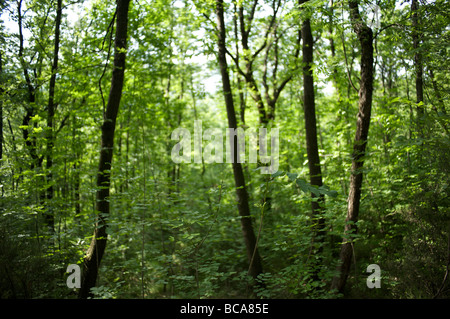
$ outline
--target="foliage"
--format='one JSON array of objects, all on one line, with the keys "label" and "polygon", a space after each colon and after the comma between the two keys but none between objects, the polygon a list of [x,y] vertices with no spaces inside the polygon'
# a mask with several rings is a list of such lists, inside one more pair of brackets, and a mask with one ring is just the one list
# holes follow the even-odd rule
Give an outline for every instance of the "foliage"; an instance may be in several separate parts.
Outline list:
[{"label": "foliage", "polygon": [[[241,230],[232,171],[230,163],[174,163],[170,155],[175,143],[170,134],[179,127],[188,129],[193,137],[194,120],[202,120],[203,132],[208,128],[226,129],[227,115],[219,87],[215,28],[214,1],[131,1],[125,83],[115,136],[107,248],[93,293],[95,298],[450,298],[450,279],[443,280],[449,269],[450,222],[449,139],[448,6],[442,0],[420,4],[421,53],[424,61],[425,100],[417,105],[410,8],[399,1],[378,1],[381,19],[379,27],[374,26],[376,54],[373,108],[365,165],[358,232],[353,234],[354,264],[343,295],[329,289],[338,264],[346,213],[358,100],[359,48],[346,14],[347,2],[309,1],[301,12],[291,1],[280,1],[276,30],[266,36],[276,1],[259,1],[249,38],[249,51],[241,50],[238,63],[228,59],[239,126],[246,129],[259,128],[259,115],[253,89],[246,85],[238,66],[245,71],[245,59],[267,40],[269,44],[252,60],[255,80],[264,99],[284,78],[291,76],[276,102],[275,119],[269,124],[280,129],[278,173],[261,175],[257,163],[243,163],[253,223],[264,270],[255,283],[248,275],[248,262]],[[2,137],[0,168],[0,298],[76,298],[76,292],[66,287],[67,265],[80,264],[90,242],[97,216],[95,209],[96,180],[102,113],[112,73],[114,5],[107,1],[82,1],[64,6],[58,73],[56,84],[52,179],[46,165],[48,83],[50,79],[56,5],[50,1],[22,1],[22,15],[25,38],[22,58],[19,53],[17,1],[6,1],[0,25]],[[310,16],[314,40],[314,65],[317,132],[324,185],[318,188],[309,183],[302,100],[301,57],[295,58],[301,19]],[[226,5],[227,47],[234,58],[240,37],[234,28],[234,4],[241,5],[247,22],[254,1],[227,1]],[[323,211],[327,232],[323,241],[317,239],[314,232],[317,221],[311,211],[311,201],[324,196]],[[382,268],[382,289],[366,288],[367,265],[376,263]],[[369,3],[360,4],[366,20],[372,18]],[[54,229],[47,228],[46,213],[54,215]],[[56,192],[52,200],[45,197],[51,184]],[[36,101],[29,101],[29,83],[34,89]],[[25,124],[28,111],[33,112]]]}]

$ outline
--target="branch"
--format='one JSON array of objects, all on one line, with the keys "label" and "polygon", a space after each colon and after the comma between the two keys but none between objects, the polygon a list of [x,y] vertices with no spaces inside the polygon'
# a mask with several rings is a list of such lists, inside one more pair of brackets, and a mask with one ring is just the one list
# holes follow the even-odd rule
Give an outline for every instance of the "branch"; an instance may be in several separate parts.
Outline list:
[{"label": "branch", "polygon": [[394,23],[387,25],[381,28],[376,32],[374,36],[374,41],[380,33],[385,30],[389,28],[394,26],[397,27],[402,27],[402,25],[398,23]]},{"label": "branch", "polygon": [[217,31],[217,27],[216,23],[212,20],[211,19],[206,13],[204,13],[202,14],[204,18],[208,21],[214,26],[215,26],[216,31]]},{"label": "branch", "polygon": [[343,49],[345,60],[347,74],[349,82],[354,89],[358,92],[360,91],[355,87],[355,86],[352,81],[350,71],[349,73],[348,62],[347,55],[345,45],[345,40],[344,35],[345,34],[341,33]]},{"label": "branch", "polygon": [[282,82],[276,89],[274,93],[274,97],[273,99],[274,101],[274,105],[277,100],[281,92],[284,88],[287,83],[292,79],[292,74],[291,74],[284,80]]},{"label": "branch", "polygon": [[274,41],[274,65],[272,77],[274,85],[276,85],[277,81],[277,74],[279,61],[278,56],[278,42],[279,38],[277,35],[277,28],[275,28],[274,31],[275,40]]},{"label": "branch", "polygon": [[239,73],[243,76],[245,77],[243,78],[247,78],[247,74],[243,72],[239,65],[239,61],[236,57],[235,58],[232,54],[228,49],[228,48],[225,47],[226,54],[228,54],[235,63],[237,69]]},{"label": "branch", "polygon": [[256,5],[257,7],[258,0],[255,0],[252,7],[249,18],[249,26],[247,31],[246,29],[246,32],[247,38],[250,33],[251,28],[252,26],[252,22],[254,18],[255,10],[256,12]]},{"label": "branch", "polygon": [[253,54],[252,59],[253,61],[261,51],[266,47],[268,39],[268,36],[273,27],[274,24],[276,19],[276,16],[281,5],[281,0],[279,0],[277,5],[275,8],[275,0],[274,0],[273,5],[273,9],[274,11],[270,22],[267,30],[264,37],[264,42],[258,50]]},{"label": "branch", "polygon": [[59,128],[56,130],[55,134],[55,138],[58,134],[62,129],[65,125],[68,118],[69,118],[70,114],[71,113],[67,114],[66,115],[61,122]]},{"label": "branch", "polygon": [[[263,65],[263,72],[262,81],[265,91],[265,96],[266,100],[269,100],[269,90],[267,82],[267,78],[268,60],[269,52],[272,44],[270,43],[265,52],[265,55]],[[277,60],[276,56],[275,59]]]}]

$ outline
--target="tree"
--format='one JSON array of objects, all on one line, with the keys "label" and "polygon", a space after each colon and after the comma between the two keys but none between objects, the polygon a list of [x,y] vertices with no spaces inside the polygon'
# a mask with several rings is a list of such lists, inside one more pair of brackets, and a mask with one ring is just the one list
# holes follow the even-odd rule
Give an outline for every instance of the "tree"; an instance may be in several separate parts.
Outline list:
[{"label": "tree", "polygon": [[419,9],[419,0],[411,0],[412,24],[412,34],[414,54],[414,61],[416,77],[415,79],[416,91],[416,98],[418,117],[423,116],[424,110],[423,105],[424,100],[423,81],[423,66],[421,49],[420,44],[420,36],[419,25],[420,25],[418,13]]},{"label": "tree", "polygon": [[[57,3],[55,29],[55,34],[53,58],[51,69],[51,74],[49,86],[49,96],[47,110],[47,156],[46,160],[47,178],[47,192],[46,196],[47,204],[50,203],[54,195],[54,189],[52,182],[53,172],[52,174],[53,159],[52,155],[54,146],[54,121],[56,105],[55,104],[55,89],[58,66],[58,58],[60,42],[60,29],[62,13],[62,0],[58,0]],[[51,231],[54,231],[54,216],[51,211],[47,211],[46,215],[47,223]]]},{"label": "tree", "polygon": [[[311,185],[318,187],[322,187],[322,175],[318,148],[315,103],[315,93],[313,73],[313,61],[314,43],[311,28],[310,18],[308,16],[303,19],[301,31],[302,39],[303,78],[303,105],[305,125],[306,147],[308,162],[310,181]],[[319,245],[318,249],[319,255],[322,250],[321,243],[324,243],[325,229],[325,220],[323,216],[323,210],[324,194],[318,196],[311,192],[312,199],[311,204],[315,227],[315,235]],[[300,6],[309,0],[300,0],[299,3]],[[318,262],[320,263],[320,258]]]},{"label": "tree", "polygon": [[[0,102],[0,162],[3,158],[3,111],[3,97],[2,100]],[[3,84],[3,80],[1,77],[3,77],[3,65],[2,52],[0,52],[0,79],[0,83],[2,83],[0,87],[0,95],[1,97],[4,93]]]},{"label": "tree", "polygon": [[[258,249],[256,245],[256,239],[253,228],[249,205],[248,195],[247,191],[242,167],[240,162],[238,162],[238,143],[230,138],[230,143],[232,147],[232,165],[238,203],[238,207],[241,223],[249,264],[249,275],[256,278],[263,272],[261,260]],[[228,71],[228,67],[226,59],[226,35],[224,17],[224,9],[223,0],[216,0],[216,8],[218,35],[217,43],[218,47],[218,60],[221,74],[223,91],[226,106],[229,129],[237,130],[237,123],[231,86]]]},{"label": "tree", "polygon": [[31,170],[37,167],[41,167],[43,159],[43,157],[38,156],[36,149],[36,141],[34,137],[30,136],[29,131],[29,126],[31,119],[35,114],[36,90],[36,85],[33,85],[32,80],[29,73],[29,68],[28,64],[25,60],[24,55],[24,42],[23,29],[22,0],[17,1],[17,9],[19,33],[19,47],[18,56],[23,72],[24,78],[25,78],[28,95],[27,103],[28,103],[25,107],[26,112],[23,117],[22,126],[22,131],[23,139],[27,147],[29,152],[32,159],[30,166]]},{"label": "tree", "polygon": [[348,200],[347,215],[344,233],[344,240],[340,252],[340,258],[339,275],[334,278],[331,287],[341,292],[343,291],[350,269],[353,253],[353,246],[352,237],[357,233],[357,226],[360,204],[363,175],[362,171],[369,130],[372,104],[373,84],[373,34],[372,29],[365,24],[359,12],[358,2],[354,0],[348,1],[349,13],[353,29],[359,39],[361,50],[360,77],[360,81],[357,122],[356,131],[353,147],[352,162]]},{"label": "tree", "polygon": [[98,216],[94,233],[89,249],[84,258],[84,266],[79,298],[86,298],[91,294],[90,289],[95,286],[100,263],[106,248],[107,236],[108,218],[110,211],[109,199],[111,179],[110,173],[112,164],[115,126],[120,104],[124,82],[125,63],[127,44],[128,13],[130,0],[118,0],[116,10],[116,28],[114,44],[114,62],[111,82],[111,86],[105,112],[101,131],[101,146],[98,171],[97,176],[96,209]]}]

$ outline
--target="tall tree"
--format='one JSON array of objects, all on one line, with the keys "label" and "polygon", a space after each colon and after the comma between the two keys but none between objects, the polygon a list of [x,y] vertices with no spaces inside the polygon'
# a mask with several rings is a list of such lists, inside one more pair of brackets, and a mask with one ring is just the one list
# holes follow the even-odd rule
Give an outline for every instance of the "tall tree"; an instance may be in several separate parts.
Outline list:
[{"label": "tall tree", "polygon": [[[3,85],[3,54],[0,50],[0,103],[0,162],[3,158],[3,98],[2,96],[4,92]],[[3,34],[0,34],[0,43],[4,44]],[[3,2],[0,2],[0,10],[2,10],[3,12],[4,6]],[[0,33],[4,30],[0,29]],[[0,16],[1,18],[1,13]],[[3,192],[3,187],[2,190]]]},{"label": "tall tree", "polygon": [[3,66],[2,53],[0,50],[0,97],[2,97],[0,101],[0,162],[3,158],[3,97],[2,96],[4,91],[3,88],[3,78],[2,80],[3,74]]},{"label": "tall tree", "polygon": [[36,142],[34,138],[29,136],[29,126],[31,119],[35,114],[36,90],[36,85],[33,85],[32,79],[29,72],[29,67],[24,57],[24,46],[23,23],[22,4],[22,0],[17,1],[17,14],[19,33],[19,47],[18,56],[23,72],[26,83],[27,90],[28,96],[28,103],[25,107],[25,114],[22,121],[22,132],[23,138],[32,159],[30,167],[33,169],[36,167],[40,167],[42,163],[43,157],[39,157],[36,150]]},{"label": "tall tree", "polygon": [[[313,73],[312,69],[313,65],[313,49],[314,43],[311,28],[310,17],[306,16],[303,21],[301,30],[302,40],[303,77],[303,104],[305,124],[306,146],[310,179],[311,185],[319,187],[323,185],[322,180],[322,175],[318,148],[315,103],[315,93]],[[311,205],[316,227],[315,233],[319,243],[323,241],[325,233],[324,229],[325,221],[323,214],[323,208],[324,196],[322,193],[318,198],[314,193],[310,193],[313,199]],[[299,0],[300,6],[309,0]],[[319,251],[322,249],[319,246]]]},{"label": "tall tree", "polygon": [[[262,273],[262,264],[258,249],[256,245],[256,239],[252,223],[249,205],[248,195],[245,182],[245,179],[241,163],[238,162],[238,152],[237,147],[238,143],[230,138],[230,142],[232,147],[232,165],[238,202],[238,208],[241,219],[242,230],[249,262],[249,275],[255,278]],[[224,18],[224,7],[223,0],[216,0],[216,9],[218,33],[218,59],[222,81],[222,87],[226,106],[229,129],[237,130],[237,123],[231,86],[226,58],[226,32]]]},{"label": "tall tree", "polygon": [[[260,33],[253,37],[256,28],[260,27],[257,23],[258,10],[261,4],[258,0],[250,0],[249,9],[245,11],[245,1],[234,1],[235,8],[234,17],[236,56],[232,55],[229,49],[226,53],[234,60],[238,73],[238,89],[241,93],[240,75],[244,80],[258,111],[259,126],[267,127],[271,121],[275,121],[276,105],[285,87],[292,79],[297,67],[297,61],[300,51],[301,32],[299,32],[293,43],[294,49],[288,52],[284,58],[288,60],[288,67],[279,67],[285,53],[281,51],[279,43],[289,38],[287,34],[290,27],[282,28],[284,17],[279,16],[283,9],[283,4],[281,0],[274,0],[270,2],[272,14],[267,17],[266,29],[262,37]],[[266,194],[264,199],[266,212],[271,210],[272,199],[270,194]],[[242,94],[240,97],[240,104],[241,119],[244,120],[245,104]],[[260,73],[256,67],[261,62],[262,72]],[[240,34],[240,47],[238,41],[238,22]],[[243,61],[244,69],[240,64],[241,55]],[[258,61],[263,53],[262,62]],[[242,54],[238,51],[242,48]],[[262,84],[263,91],[259,86]]]},{"label": "tall tree", "polygon": [[[53,175],[52,171],[53,161],[53,157],[54,137],[53,130],[55,111],[56,107],[55,102],[55,92],[56,80],[58,65],[58,58],[60,42],[60,29],[62,14],[62,0],[58,0],[57,3],[55,29],[55,34],[53,58],[51,69],[51,76],[49,86],[49,94],[47,114],[47,155],[46,159],[47,179],[47,183],[48,183],[46,196],[48,207],[52,207],[50,203],[54,195],[54,189],[52,183]],[[46,217],[47,223],[52,231],[54,228],[54,216],[52,212],[46,211]]]},{"label": "tall tree", "polygon": [[373,31],[363,20],[359,12],[358,4],[358,0],[349,0],[348,4],[351,22],[353,29],[357,36],[361,47],[360,80],[357,122],[356,127],[356,132],[353,146],[352,163],[346,222],[344,232],[344,238],[340,253],[340,264],[338,268],[339,274],[333,280],[331,288],[342,292],[348,278],[353,252],[353,244],[352,237],[357,231],[356,223],[358,222],[363,175],[362,171],[369,130],[372,104],[373,84]]},{"label": "tall tree", "polygon": [[113,156],[114,136],[117,114],[118,114],[124,81],[128,20],[128,13],[130,0],[118,0],[116,10],[116,21],[115,44],[114,62],[110,90],[107,104],[103,116],[103,123],[101,129],[101,146],[97,179],[96,204],[96,209],[98,216],[92,240],[89,248],[84,258],[84,266],[81,287],[79,294],[79,298],[86,298],[91,294],[90,289],[96,285],[99,266],[105,251],[107,240],[107,235],[108,219],[110,210],[109,201],[111,177],[110,173]]},{"label": "tall tree", "polygon": [[424,109],[422,104],[424,100],[423,79],[423,66],[421,50],[420,45],[420,33],[419,28],[420,25],[418,12],[419,10],[419,0],[412,0],[411,4],[412,20],[412,34],[414,54],[415,75],[416,75],[415,81],[416,89],[416,102],[418,105],[417,109],[419,118],[423,113]]}]

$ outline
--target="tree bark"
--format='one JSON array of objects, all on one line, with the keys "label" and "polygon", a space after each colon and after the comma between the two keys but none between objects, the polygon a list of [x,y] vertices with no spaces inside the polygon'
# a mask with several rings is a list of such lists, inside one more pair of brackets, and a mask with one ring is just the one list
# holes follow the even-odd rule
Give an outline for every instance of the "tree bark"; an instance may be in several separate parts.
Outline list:
[{"label": "tree bark", "polygon": [[29,137],[29,129],[28,127],[31,119],[34,115],[34,111],[36,99],[36,89],[33,85],[28,71],[28,67],[23,56],[24,46],[24,42],[22,20],[23,19],[22,12],[22,0],[19,0],[17,4],[18,19],[19,37],[19,50],[18,54],[20,63],[22,67],[24,76],[26,82],[28,94],[28,104],[25,108],[25,114],[22,121],[22,134],[26,147],[30,153],[31,159],[31,163],[30,167],[32,171],[36,167],[40,167],[42,163],[43,158],[38,156],[36,152],[36,143],[35,139]]},{"label": "tree bark", "polygon": [[[301,32],[302,38],[303,79],[303,103],[305,123],[305,129],[307,152],[310,180],[311,185],[322,187],[322,174],[318,149],[316,116],[315,105],[315,98],[313,72],[311,68],[313,63],[313,39],[309,17],[303,20]],[[325,224],[325,220],[323,216],[323,208],[324,196],[322,195],[316,199],[316,195],[312,193],[311,195],[313,199],[311,203],[314,221],[316,225],[315,230],[315,236],[319,244],[324,241],[325,232],[324,228]],[[300,5],[309,0],[299,0]],[[322,251],[320,246],[318,252]]]},{"label": "tree bark", "polygon": [[60,37],[60,29],[62,13],[62,0],[57,0],[57,12],[55,26],[55,34],[53,58],[51,69],[51,76],[49,86],[49,94],[47,120],[47,155],[46,159],[47,179],[47,189],[46,196],[47,202],[46,223],[52,232],[54,229],[54,217],[53,212],[49,211],[50,203],[54,195],[54,191],[52,183],[53,177],[52,171],[53,161],[54,133],[53,135],[53,122],[55,114],[55,104],[54,102],[56,79],[58,64],[58,60]]},{"label": "tree bark", "polygon": [[[333,59],[333,63],[335,63],[334,58],[335,60],[336,54],[336,48],[334,38],[334,23],[333,19],[334,11],[334,0],[331,0],[331,2],[329,10],[328,33],[329,33],[328,38],[330,43],[330,47],[331,55]],[[333,84],[335,88],[338,95],[338,102],[340,103],[342,99],[340,89],[339,91],[338,78],[338,70],[336,65],[334,65],[333,68]]]},{"label": "tree bark", "polygon": [[[3,156],[3,98],[2,96],[4,91],[3,86],[3,78],[2,80],[3,74],[3,65],[2,54],[0,50],[0,161],[2,160]],[[3,193],[3,189],[2,187],[2,191]],[[1,161],[0,164],[1,166]]]},{"label": "tree bark", "polygon": [[417,109],[419,118],[422,114],[423,116],[424,110],[423,105],[419,104],[424,101],[423,80],[423,68],[422,55],[420,51],[420,40],[419,23],[419,19],[417,11],[419,10],[419,4],[418,0],[412,0],[411,6],[412,18],[412,29],[413,47],[415,52],[414,56],[414,60],[416,75],[415,83],[416,85],[416,103],[418,103]]},{"label": "tree bark", "polygon": [[353,252],[353,244],[351,236],[357,232],[356,222],[358,221],[363,175],[362,170],[369,129],[372,103],[373,83],[373,31],[363,21],[359,12],[357,0],[349,0],[349,10],[351,22],[354,30],[358,37],[361,46],[360,83],[357,122],[356,132],[353,149],[350,185],[347,214],[343,243],[341,247],[339,273],[333,280],[331,288],[342,292],[346,283],[349,273]]},{"label": "tree bark", "polygon": [[[241,225],[246,248],[247,255],[249,262],[249,275],[255,278],[262,273],[262,265],[261,260],[256,243],[256,238],[253,229],[249,206],[247,188],[246,190],[245,180],[241,164],[238,160],[237,144],[235,140],[233,148],[233,161],[232,165],[238,201],[238,208],[241,219]],[[233,98],[228,71],[228,67],[226,59],[226,38],[224,16],[223,0],[216,0],[216,8],[218,32],[218,60],[222,79],[223,91],[227,112],[228,122],[229,128],[236,129],[237,124]]]},{"label": "tree bark", "polygon": [[118,0],[116,9],[117,15],[116,20],[115,46],[114,63],[110,91],[102,125],[101,146],[98,172],[97,177],[96,206],[98,217],[92,240],[89,248],[84,258],[84,266],[79,297],[86,298],[91,295],[90,289],[96,285],[98,270],[106,247],[108,220],[110,209],[109,203],[110,185],[110,173],[113,156],[114,135],[117,116],[119,109],[124,79],[125,64],[128,21],[128,12],[130,0]]},{"label": "tree bark", "polygon": [[[3,141],[4,137],[3,132],[3,96],[4,92],[3,85],[3,65],[2,54],[0,50],[0,169],[2,165],[3,153]],[[4,192],[4,185],[0,186],[1,188],[1,195],[3,198]],[[0,184],[3,184],[3,179],[4,178],[0,177]]]}]

